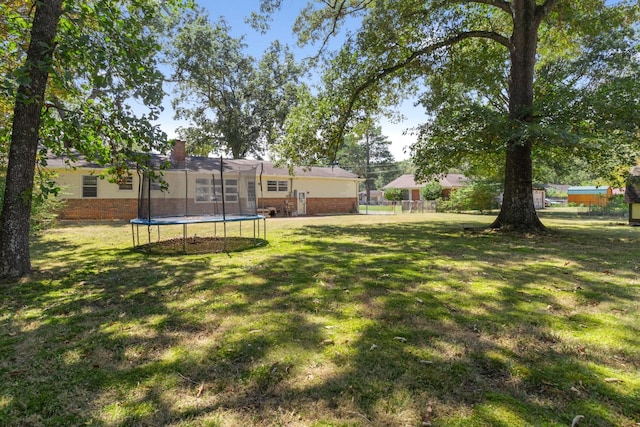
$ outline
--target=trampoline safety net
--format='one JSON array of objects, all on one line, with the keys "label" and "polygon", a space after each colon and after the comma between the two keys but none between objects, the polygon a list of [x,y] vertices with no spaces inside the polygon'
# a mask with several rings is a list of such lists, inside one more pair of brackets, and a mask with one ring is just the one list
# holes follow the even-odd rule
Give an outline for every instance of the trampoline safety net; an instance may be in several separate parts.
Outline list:
[{"label": "trampoline safety net", "polygon": [[252,165],[248,166],[232,160],[201,158],[194,160],[186,160],[184,169],[171,169],[165,172],[163,179],[166,183],[166,189],[162,189],[160,181],[155,181],[145,174],[140,181],[138,207],[138,221],[142,222],[162,218],[179,217],[218,217],[223,221],[241,217],[257,217],[257,193],[259,186],[257,179],[257,166]]}]

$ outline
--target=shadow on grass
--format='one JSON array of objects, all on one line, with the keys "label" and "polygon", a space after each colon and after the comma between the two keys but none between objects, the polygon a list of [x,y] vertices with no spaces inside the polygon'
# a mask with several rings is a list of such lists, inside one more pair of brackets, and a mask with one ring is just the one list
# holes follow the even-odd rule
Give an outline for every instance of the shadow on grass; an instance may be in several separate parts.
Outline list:
[{"label": "shadow on grass", "polygon": [[295,250],[262,257],[251,263],[239,255],[224,262],[214,256],[194,255],[161,259],[115,248],[87,253],[7,290],[2,306],[2,383],[8,385],[0,395],[0,421],[52,425],[89,423],[111,425],[207,424],[306,425],[321,421],[328,425],[419,425],[433,421],[440,425],[570,425],[574,415],[583,414],[590,425],[631,425],[640,412],[637,368],[640,364],[637,312],[638,284],[637,237],[626,230],[577,230],[533,237],[463,232],[459,225],[423,223],[305,227],[289,232],[288,242]]}]

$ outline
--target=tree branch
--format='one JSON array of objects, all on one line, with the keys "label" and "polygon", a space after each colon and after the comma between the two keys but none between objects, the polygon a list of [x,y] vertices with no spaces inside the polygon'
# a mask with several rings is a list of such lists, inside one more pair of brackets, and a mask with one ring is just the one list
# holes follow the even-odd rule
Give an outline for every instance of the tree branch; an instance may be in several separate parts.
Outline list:
[{"label": "tree branch", "polygon": [[512,13],[511,8],[511,3],[507,1],[499,0],[457,0],[458,3],[474,3],[483,4],[496,7],[510,14]]},{"label": "tree branch", "polygon": [[483,38],[493,40],[504,46],[508,49],[511,47],[510,40],[506,37],[494,32],[484,31],[470,31],[457,34],[451,37],[424,47],[414,52],[403,61],[389,67],[380,69],[375,75],[369,77],[352,92],[348,100],[345,112],[338,120],[338,140],[344,135],[348,120],[353,113],[354,107],[358,98],[365,90],[384,78],[408,66],[422,56],[445,47],[454,45],[466,39],[479,38]]},{"label": "tree branch", "polygon": [[540,24],[541,20],[546,16],[547,16],[550,11],[558,2],[558,0],[546,0],[545,3],[536,7],[535,20],[535,24],[536,26]]},{"label": "tree branch", "polygon": [[331,28],[325,35],[318,50],[316,55],[311,58],[315,60],[320,57],[320,56],[328,44],[330,39],[337,34],[339,22],[342,19],[346,16],[366,9],[373,0],[363,0],[358,4],[352,6],[350,10],[346,10],[348,6],[346,4],[348,0],[340,0],[338,5],[338,0],[331,3],[331,4],[326,0],[322,2],[325,3],[329,9],[336,10],[336,11],[331,18],[331,22],[330,24]]}]

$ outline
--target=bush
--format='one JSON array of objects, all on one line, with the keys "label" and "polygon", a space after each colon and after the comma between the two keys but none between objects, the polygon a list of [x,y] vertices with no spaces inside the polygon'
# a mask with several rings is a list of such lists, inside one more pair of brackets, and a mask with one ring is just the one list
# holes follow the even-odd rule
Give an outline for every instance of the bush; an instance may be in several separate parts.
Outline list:
[{"label": "bush", "polygon": [[453,211],[457,212],[469,210],[478,210],[482,212],[498,207],[495,198],[500,187],[494,183],[479,182],[475,182],[471,184],[456,190],[451,191],[449,199],[440,201],[438,205],[439,210],[446,211]]},{"label": "bush", "polygon": [[393,188],[385,190],[384,195],[386,200],[393,201],[401,201],[402,199],[403,193],[401,189]]},{"label": "bush", "polygon": [[439,183],[434,181],[434,182],[426,184],[420,191],[421,195],[424,200],[435,200],[441,197],[442,193],[442,187]]},{"label": "bush", "polygon": [[624,201],[624,196],[619,195],[611,198],[606,206],[600,206],[592,205],[588,207],[587,213],[588,215],[605,216],[624,216],[628,214],[629,205]]},{"label": "bush", "polygon": [[[59,191],[49,174],[41,172],[37,175],[34,184],[32,199],[30,226],[32,232],[37,232],[50,227],[54,225],[58,214],[64,205],[64,201],[55,197]],[[1,214],[1,208],[4,202],[5,176],[3,172],[0,176],[0,216]]]}]

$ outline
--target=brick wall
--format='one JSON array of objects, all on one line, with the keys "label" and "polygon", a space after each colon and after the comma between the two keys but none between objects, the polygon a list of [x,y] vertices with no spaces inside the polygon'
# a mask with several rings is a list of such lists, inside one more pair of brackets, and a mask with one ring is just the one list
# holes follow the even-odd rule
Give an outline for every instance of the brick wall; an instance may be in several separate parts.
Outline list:
[{"label": "brick wall", "polygon": [[356,197],[350,198],[307,198],[307,207],[306,212],[309,215],[343,213],[357,213],[358,201]]},{"label": "brick wall", "polygon": [[[357,211],[358,201],[356,197],[350,198],[307,198],[306,215],[350,213],[354,213]],[[264,200],[264,207],[276,207],[278,210],[278,216],[284,216],[284,209],[287,205],[290,212],[297,212],[297,200],[294,198],[270,198]],[[263,208],[263,201],[259,198],[258,203],[259,208]]]},{"label": "brick wall", "polygon": [[65,205],[58,218],[62,220],[129,220],[137,217],[137,213],[138,199],[97,199],[65,199]]},{"label": "brick wall", "polygon": [[[138,199],[88,199],[66,199],[64,207],[59,216],[61,220],[129,220],[137,217]],[[306,215],[345,213],[355,213],[358,205],[357,198],[307,198]],[[264,199],[264,207],[277,207],[279,216],[283,216],[284,207],[288,205],[291,212],[297,212],[296,200],[291,198],[281,199]],[[260,199],[257,206],[262,208],[263,204]]]}]

